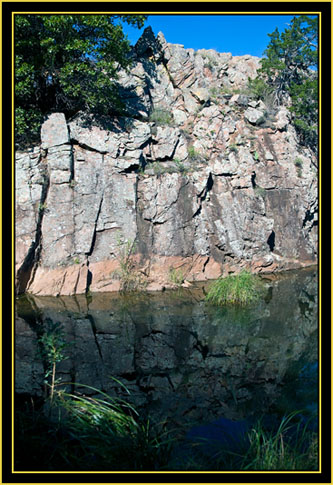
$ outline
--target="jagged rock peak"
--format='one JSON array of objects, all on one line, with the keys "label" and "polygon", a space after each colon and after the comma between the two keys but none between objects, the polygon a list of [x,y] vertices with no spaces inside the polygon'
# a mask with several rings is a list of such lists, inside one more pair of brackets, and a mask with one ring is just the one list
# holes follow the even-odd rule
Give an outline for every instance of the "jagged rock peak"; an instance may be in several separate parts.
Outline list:
[{"label": "jagged rock peak", "polygon": [[154,34],[151,26],[147,26],[144,30],[143,34],[138,40],[134,48],[136,53],[138,57],[149,57],[153,56],[155,57],[161,55],[161,44],[158,39]]}]

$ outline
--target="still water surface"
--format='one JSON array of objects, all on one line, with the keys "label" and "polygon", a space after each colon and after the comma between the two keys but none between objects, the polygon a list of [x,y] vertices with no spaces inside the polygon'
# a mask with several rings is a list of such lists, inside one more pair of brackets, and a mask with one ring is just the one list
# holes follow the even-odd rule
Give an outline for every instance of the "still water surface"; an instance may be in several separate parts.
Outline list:
[{"label": "still water surface", "polygon": [[[164,422],[169,429],[178,429],[186,432],[194,426],[223,418],[239,421],[272,414],[281,415],[297,410],[311,413],[316,410],[318,397],[318,337],[317,272],[312,268],[264,278],[266,289],[265,297],[252,308],[227,307],[219,308],[203,301],[208,284],[198,284],[187,290],[125,296],[109,293],[56,298],[27,296],[19,297],[16,302],[15,369],[15,387],[18,394],[43,395],[43,363],[38,355],[37,339],[50,322],[61,322],[68,345],[66,359],[57,366],[57,377],[64,382],[83,384],[75,389],[88,394],[94,392],[82,386],[87,385],[121,397],[134,404],[141,414],[147,414],[154,423]],[[113,379],[117,379],[125,385],[128,392]]]}]

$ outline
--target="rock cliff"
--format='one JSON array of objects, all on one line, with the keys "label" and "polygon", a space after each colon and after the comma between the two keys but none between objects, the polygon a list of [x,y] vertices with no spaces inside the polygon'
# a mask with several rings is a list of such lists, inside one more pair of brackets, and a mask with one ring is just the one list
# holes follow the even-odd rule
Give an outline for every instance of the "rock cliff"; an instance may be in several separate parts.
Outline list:
[{"label": "rock cliff", "polygon": [[[197,51],[168,43],[160,32],[156,37],[148,27],[133,49],[133,63],[129,72],[119,71],[119,90],[128,114],[99,120],[80,114],[70,121],[61,113],[52,113],[41,127],[41,145],[16,154],[16,281],[18,293],[26,291],[41,295],[67,295],[100,291],[116,291],[121,288],[124,263],[132,260],[126,267],[147,290],[157,290],[178,283],[209,279],[246,267],[257,272],[268,272],[314,264],[317,256],[317,164],[315,154],[299,144],[286,106],[275,109],[253,98],[246,90],[248,77],[255,78],[261,59],[250,56],[239,56],[202,49]],[[119,242],[129,241],[126,247]]]}]

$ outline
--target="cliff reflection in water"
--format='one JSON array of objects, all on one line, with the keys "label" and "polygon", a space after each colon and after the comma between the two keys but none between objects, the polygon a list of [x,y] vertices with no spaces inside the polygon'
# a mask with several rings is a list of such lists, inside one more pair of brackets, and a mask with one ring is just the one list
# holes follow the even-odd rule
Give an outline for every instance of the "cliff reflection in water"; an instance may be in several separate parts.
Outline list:
[{"label": "cliff reflection in water", "polygon": [[[203,301],[206,284],[201,284],[189,290],[122,297],[111,293],[59,298],[26,296],[18,298],[16,306],[16,392],[43,395],[43,366],[37,354],[37,333],[41,331],[47,320],[62,323],[69,344],[67,352],[69,358],[58,365],[57,375],[62,381],[81,383],[121,396],[135,405],[142,412],[146,410],[155,422],[166,421],[171,428],[212,421],[221,415],[232,420],[266,413],[273,409],[285,412],[312,406],[316,400],[318,327],[317,323],[317,272],[307,269],[283,274],[266,280],[266,298],[253,308],[219,308],[209,305]],[[119,379],[131,391],[129,396],[111,377]],[[305,392],[312,378],[311,392]],[[88,395],[90,389],[80,389]]]}]

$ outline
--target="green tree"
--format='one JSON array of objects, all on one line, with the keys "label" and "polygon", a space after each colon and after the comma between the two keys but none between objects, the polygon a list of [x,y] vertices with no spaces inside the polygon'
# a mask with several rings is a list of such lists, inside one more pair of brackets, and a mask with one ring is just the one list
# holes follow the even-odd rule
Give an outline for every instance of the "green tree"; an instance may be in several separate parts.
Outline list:
[{"label": "green tree", "polygon": [[61,15],[17,14],[15,18],[15,111],[16,143],[20,145],[38,137],[40,125],[47,113],[58,111],[64,112],[69,117],[80,111],[104,114],[109,114],[120,109],[121,105],[116,89],[117,71],[119,67],[126,68],[130,63],[130,44],[123,31],[121,21],[141,29],[147,17],[143,15]]},{"label": "green tree", "polygon": [[[265,51],[260,70],[258,71],[259,79],[264,80],[267,85],[266,91],[271,90],[274,98],[273,102],[276,106],[281,104],[289,94],[292,104],[290,110],[293,114],[295,128],[297,129],[301,142],[315,149],[317,142],[318,96],[318,74],[316,69],[318,62],[318,21],[316,16],[299,15],[293,18],[287,29],[280,34],[277,29],[269,35],[270,41]],[[258,80],[256,86],[261,86]]]}]

